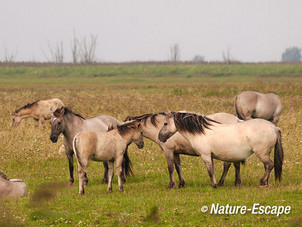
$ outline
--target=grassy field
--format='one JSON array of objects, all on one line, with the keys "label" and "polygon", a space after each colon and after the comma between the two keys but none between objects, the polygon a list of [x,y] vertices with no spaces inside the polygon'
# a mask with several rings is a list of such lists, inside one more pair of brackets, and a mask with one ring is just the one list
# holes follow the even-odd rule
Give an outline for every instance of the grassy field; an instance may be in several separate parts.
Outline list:
[{"label": "grassy field", "polygon": [[[301,197],[302,193],[302,167],[301,163],[302,143],[302,64],[242,64],[234,65],[212,64],[197,65],[183,64],[174,65],[164,64],[135,64],[82,66],[37,64],[13,65],[0,64],[0,168],[11,178],[19,178],[25,181],[28,187],[28,196],[20,199],[8,199],[0,201],[0,226],[16,225],[31,226],[45,225],[62,226],[66,225],[79,226],[143,226],[156,225],[183,226],[224,226],[243,225],[280,226],[301,225],[302,221]],[[278,126],[281,128],[285,158],[283,169],[283,180],[281,184],[274,181],[274,175],[272,171],[269,188],[259,188],[259,182],[264,172],[263,165],[255,156],[251,156],[242,170],[242,186],[234,187],[234,168],[231,168],[224,187],[216,189],[210,188],[210,178],[200,157],[181,156],[186,188],[168,190],[168,172],[165,158],[159,147],[145,138],[145,147],[139,151],[135,145],[129,147],[129,156],[132,161],[135,175],[128,178],[124,188],[127,193],[119,193],[115,175],[113,185],[113,193],[107,193],[107,185],[101,185],[102,168],[98,162],[91,162],[88,169],[89,183],[84,197],[78,194],[77,167],[75,171],[76,184],[72,187],[65,186],[69,178],[67,158],[58,152],[62,139],[55,145],[49,140],[50,126],[35,128],[33,119],[25,119],[18,128],[11,127],[11,112],[30,102],[40,99],[60,98],[69,108],[87,118],[102,114],[110,115],[122,121],[127,115],[136,115],[153,112],[185,110],[208,114],[216,112],[225,112],[235,114],[233,104],[235,95],[244,90],[255,90],[261,92],[275,91],[280,94],[284,109]],[[264,206],[291,206],[291,214],[275,215],[254,215],[250,213],[233,215],[202,213],[200,208],[218,203],[222,205],[245,206],[252,208],[254,202]],[[219,180],[222,170],[222,162],[215,160],[216,179]]]}]

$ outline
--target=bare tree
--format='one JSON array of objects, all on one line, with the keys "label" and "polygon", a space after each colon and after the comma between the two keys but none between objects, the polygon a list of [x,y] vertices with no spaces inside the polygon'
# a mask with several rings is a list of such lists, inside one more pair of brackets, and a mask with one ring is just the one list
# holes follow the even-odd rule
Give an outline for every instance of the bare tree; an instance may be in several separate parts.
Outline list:
[{"label": "bare tree", "polygon": [[64,53],[63,42],[61,41],[62,42],[57,42],[55,47],[51,46],[51,45],[48,41],[48,46],[51,57],[52,58],[47,57],[47,56],[42,49],[44,55],[49,62],[59,63],[63,63],[64,59]]},{"label": "bare tree", "polygon": [[91,38],[87,40],[86,37],[83,38],[80,44],[80,56],[81,62],[87,64],[91,64],[96,62],[96,59],[95,52],[97,44],[97,40],[98,36],[93,34],[91,34],[90,37]]},{"label": "bare tree", "polygon": [[235,63],[240,61],[234,59],[234,58],[231,54],[230,48],[228,45],[226,53],[223,51],[222,56],[223,54],[223,59],[224,63],[229,64]]},{"label": "bare tree", "polygon": [[14,53],[10,53],[7,48],[5,48],[4,53],[4,62],[10,63],[15,61],[17,54],[17,49]]},{"label": "bare tree", "polygon": [[73,63],[77,63],[79,62],[80,54],[80,43],[78,39],[76,38],[75,31],[73,31],[73,38],[71,42],[71,46],[72,58]]},{"label": "bare tree", "polygon": [[176,43],[170,47],[170,59],[172,62],[176,62],[180,60],[180,50],[179,45],[180,44]]}]

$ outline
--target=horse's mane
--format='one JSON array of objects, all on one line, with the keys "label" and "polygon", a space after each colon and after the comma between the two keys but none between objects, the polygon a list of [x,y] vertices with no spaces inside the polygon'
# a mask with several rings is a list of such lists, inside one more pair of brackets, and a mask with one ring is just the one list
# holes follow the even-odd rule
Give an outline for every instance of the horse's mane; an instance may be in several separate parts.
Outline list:
[{"label": "horse's mane", "polygon": [[173,112],[171,113],[174,117],[174,120],[176,128],[181,131],[185,131],[190,133],[193,134],[200,133],[204,134],[204,130],[210,128],[208,127],[212,125],[211,122],[220,123],[209,118],[198,115],[194,113],[180,112]]},{"label": "horse's mane", "polygon": [[38,100],[32,103],[29,103],[22,107],[16,110],[15,109],[15,114],[19,113],[22,109],[27,109],[32,107],[36,105],[40,100]]},{"label": "horse's mane", "polygon": [[[140,122],[136,120],[132,120],[123,124],[117,125],[117,129],[119,133],[121,136],[127,134],[131,129],[135,129],[137,126],[137,122]],[[108,131],[110,131],[114,129],[113,127],[108,127]]]},{"label": "horse's mane", "polygon": [[5,173],[0,170],[0,177],[1,177],[6,180],[8,180],[8,179]]},{"label": "horse's mane", "polygon": [[[75,116],[79,117],[84,120],[86,119],[82,116],[78,114],[73,112],[72,110],[67,108],[68,107],[62,107],[64,108],[64,112],[63,117],[66,117]],[[60,110],[61,112],[61,108],[59,108],[52,114],[57,117],[61,115]]]},{"label": "horse's mane", "polygon": [[130,116],[126,117],[124,121],[133,120],[141,121],[146,127],[146,125],[147,119],[150,118],[152,125],[155,125],[153,126],[157,127],[157,123],[155,122],[157,122],[156,117],[160,115],[162,115],[166,116],[167,114],[163,112],[158,112],[160,113],[153,114],[151,113],[145,114],[138,116]]}]

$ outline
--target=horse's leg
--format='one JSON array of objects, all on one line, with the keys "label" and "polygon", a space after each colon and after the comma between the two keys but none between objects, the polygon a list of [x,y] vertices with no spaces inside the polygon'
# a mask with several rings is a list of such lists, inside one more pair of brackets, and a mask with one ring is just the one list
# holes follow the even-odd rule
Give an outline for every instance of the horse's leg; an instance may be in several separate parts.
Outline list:
[{"label": "horse's leg", "polygon": [[107,162],[103,162],[104,170],[104,176],[101,184],[105,184],[108,183],[108,163]]},{"label": "horse's leg", "polygon": [[73,160],[73,152],[72,152],[65,150],[65,152],[67,156],[69,165],[69,169],[70,175],[69,185],[72,186],[74,182],[74,177],[73,173],[74,169]]},{"label": "horse's leg", "polygon": [[208,172],[209,175],[211,180],[211,184],[212,188],[217,188],[217,187],[214,171],[213,162],[213,158],[209,155],[202,154],[201,157],[203,160],[207,168]]},{"label": "horse's leg", "polygon": [[178,188],[184,188],[185,186],[185,181],[182,173],[181,162],[179,154],[174,153],[174,161],[175,167],[179,177],[179,184]]},{"label": "horse's leg", "polygon": [[122,154],[121,156],[119,156],[116,160],[116,169],[118,178],[118,182],[119,190],[122,192],[124,192],[122,178],[122,163],[124,158]]},{"label": "horse's leg", "polygon": [[39,119],[35,119],[34,117],[35,125],[35,127],[38,127],[39,125]]},{"label": "horse's leg", "polygon": [[110,194],[112,191],[112,181],[114,174],[114,162],[110,161],[106,162],[108,163],[108,186],[107,190]]},{"label": "horse's leg", "polygon": [[268,182],[270,174],[270,173],[274,167],[274,163],[273,162],[270,158],[269,155],[262,156],[258,157],[264,164],[265,170],[264,176],[261,178],[260,182],[260,186],[268,186]]},{"label": "horse's leg", "polygon": [[126,174],[125,169],[126,163],[125,165],[126,161],[124,157],[123,156],[122,163],[122,171],[121,178],[123,183],[126,183]]},{"label": "horse's leg", "polygon": [[233,164],[235,168],[235,186],[240,185],[241,183],[240,167],[240,162],[234,162]]},{"label": "horse's leg", "polygon": [[229,162],[224,162],[223,172],[219,182],[217,186],[219,187],[224,185],[224,182],[229,169],[231,165],[231,163]]},{"label": "horse's leg", "polygon": [[39,120],[43,128],[45,128],[45,124],[43,123],[45,123],[45,119],[44,118],[40,118]]},{"label": "horse's leg", "polygon": [[85,178],[87,178],[86,172],[87,172],[88,163],[88,159],[84,158],[80,158],[82,159],[80,160],[77,159],[78,167],[79,183],[79,192],[81,195],[85,195],[84,194]]},{"label": "horse's leg", "polygon": [[279,116],[274,116],[272,122],[274,124],[277,126],[279,120]]},{"label": "horse's leg", "polygon": [[168,167],[169,175],[170,181],[169,179],[169,184],[167,188],[168,189],[174,188],[175,187],[174,170],[174,152],[172,150],[166,149],[165,148],[164,152],[166,159]]}]

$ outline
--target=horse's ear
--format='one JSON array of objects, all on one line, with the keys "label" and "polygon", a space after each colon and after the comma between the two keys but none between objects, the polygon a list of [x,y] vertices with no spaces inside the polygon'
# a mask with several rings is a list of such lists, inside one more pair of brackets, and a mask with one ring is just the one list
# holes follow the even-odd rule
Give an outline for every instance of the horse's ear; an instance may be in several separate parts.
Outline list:
[{"label": "horse's ear", "polygon": [[123,122],[125,122],[131,120],[133,118],[131,116],[127,116],[124,120]]},{"label": "horse's ear", "polygon": [[63,116],[65,109],[64,111],[64,107],[63,107],[56,109],[54,113],[52,114],[57,117],[62,116]]}]

